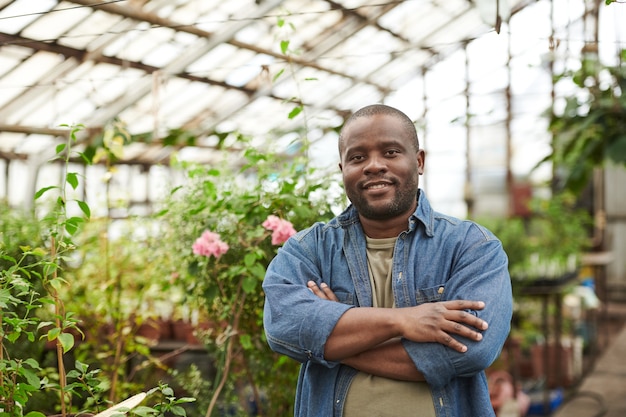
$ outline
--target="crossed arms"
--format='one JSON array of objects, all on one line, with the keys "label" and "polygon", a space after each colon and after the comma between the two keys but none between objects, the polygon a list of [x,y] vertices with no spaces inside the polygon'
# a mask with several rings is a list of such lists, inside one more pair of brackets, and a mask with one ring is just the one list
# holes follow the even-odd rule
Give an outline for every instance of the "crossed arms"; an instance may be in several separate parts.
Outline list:
[{"label": "crossed arms", "polygon": [[[360,371],[388,378],[413,381],[424,380],[423,376],[418,370],[401,343],[401,337],[416,342],[436,342],[462,353],[467,351],[467,346],[451,336],[455,335],[478,341],[482,340],[482,333],[489,325],[484,321],[465,310],[482,310],[485,305],[483,301],[453,300],[419,305],[414,307],[398,308],[378,308],[362,307],[349,309],[340,318],[326,342],[324,354],[326,360],[339,361]],[[319,286],[314,281],[308,281],[307,286],[319,298],[334,301],[338,301],[336,296],[326,284]]]}]

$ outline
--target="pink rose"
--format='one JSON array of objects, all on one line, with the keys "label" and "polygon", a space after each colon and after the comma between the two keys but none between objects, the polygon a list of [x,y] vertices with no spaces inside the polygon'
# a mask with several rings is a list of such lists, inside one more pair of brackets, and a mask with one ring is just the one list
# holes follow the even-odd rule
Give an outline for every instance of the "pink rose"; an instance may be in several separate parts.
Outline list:
[{"label": "pink rose", "polygon": [[281,219],[274,215],[270,215],[261,225],[268,230],[272,231],[272,238],[271,243],[274,245],[279,245],[287,241],[290,237],[296,233],[296,231],[293,226],[289,221]]},{"label": "pink rose", "polygon": [[197,238],[192,247],[194,254],[198,255],[202,255],[208,257],[213,256],[218,259],[220,256],[227,252],[229,248],[228,244],[220,240],[219,234],[214,233],[207,230],[203,232],[201,236]]}]

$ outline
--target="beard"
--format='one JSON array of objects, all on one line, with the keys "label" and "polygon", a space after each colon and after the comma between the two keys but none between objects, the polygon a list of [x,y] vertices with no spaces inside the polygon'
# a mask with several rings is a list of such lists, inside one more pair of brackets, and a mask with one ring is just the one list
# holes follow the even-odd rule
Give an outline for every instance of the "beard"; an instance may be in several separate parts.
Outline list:
[{"label": "beard", "polygon": [[348,193],[348,197],[359,213],[362,217],[372,220],[387,220],[407,213],[413,206],[417,198],[418,186],[418,181],[416,177],[399,186],[397,182],[394,182],[394,187],[396,187],[394,198],[389,202],[382,204],[371,204],[369,200],[363,194],[353,190],[352,192]]}]

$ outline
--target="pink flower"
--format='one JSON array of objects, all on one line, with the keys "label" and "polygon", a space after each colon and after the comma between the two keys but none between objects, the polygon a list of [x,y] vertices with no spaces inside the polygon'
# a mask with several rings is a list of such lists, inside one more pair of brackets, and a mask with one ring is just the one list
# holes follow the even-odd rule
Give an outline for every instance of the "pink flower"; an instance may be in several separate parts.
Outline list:
[{"label": "pink flower", "polygon": [[201,236],[197,238],[192,247],[194,254],[198,255],[202,255],[208,257],[213,256],[218,259],[220,256],[227,252],[229,248],[228,244],[220,240],[219,234],[214,233],[207,230],[203,232]]},{"label": "pink flower", "polygon": [[272,230],[272,238],[271,243],[274,245],[279,245],[287,241],[290,237],[296,233],[296,231],[293,226],[291,222],[281,219],[274,215],[270,215],[261,225],[268,230]]}]

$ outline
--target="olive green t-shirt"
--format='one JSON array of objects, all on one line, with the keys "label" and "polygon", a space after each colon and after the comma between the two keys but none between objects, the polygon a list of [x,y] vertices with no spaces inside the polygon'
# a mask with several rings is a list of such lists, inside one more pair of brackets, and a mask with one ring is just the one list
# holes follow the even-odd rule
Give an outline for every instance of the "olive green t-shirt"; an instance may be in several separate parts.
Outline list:
[{"label": "olive green t-shirt", "polygon": [[[411,416],[420,417],[435,417],[435,413],[430,388],[426,382],[400,381],[359,372],[351,383],[344,406],[343,417],[407,417]],[[396,238],[378,239],[367,238],[367,256],[374,307],[395,308],[391,275],[393,254]]]}]

